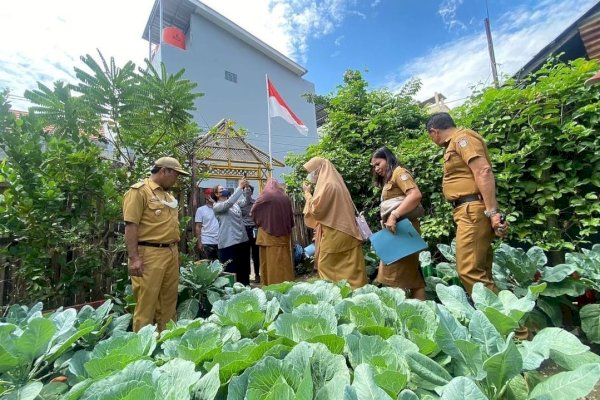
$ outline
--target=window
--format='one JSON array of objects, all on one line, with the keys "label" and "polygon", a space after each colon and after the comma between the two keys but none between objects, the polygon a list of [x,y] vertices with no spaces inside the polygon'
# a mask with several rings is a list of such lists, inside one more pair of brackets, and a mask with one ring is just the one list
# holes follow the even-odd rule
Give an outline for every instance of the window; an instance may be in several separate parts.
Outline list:
[{"label": "window", "polygon": [[225,79],[234,83],[237,83],[237,74],[233,73],[229,71],[225,71]]},{"label": "window", "polygon": [[239,180],[237,179],[226,179],[225,182],[226,182],[224,186],[229,189],[230,189],[232,193],[238,186],[239,184]]}]

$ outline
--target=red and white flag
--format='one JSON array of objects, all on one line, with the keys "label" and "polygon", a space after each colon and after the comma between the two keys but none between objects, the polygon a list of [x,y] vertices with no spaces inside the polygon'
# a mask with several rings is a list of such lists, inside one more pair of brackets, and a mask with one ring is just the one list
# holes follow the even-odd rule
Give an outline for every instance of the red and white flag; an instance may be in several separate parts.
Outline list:
[{"label": "red and white flag", "polygon": [[267,79],[269,106],[269,118],[277,117],[281,117],[287,122],[293,125],[302,135],[307,136],[308,134],[308,128],[304,124],[289,107],[280,95],[270,80]]}]

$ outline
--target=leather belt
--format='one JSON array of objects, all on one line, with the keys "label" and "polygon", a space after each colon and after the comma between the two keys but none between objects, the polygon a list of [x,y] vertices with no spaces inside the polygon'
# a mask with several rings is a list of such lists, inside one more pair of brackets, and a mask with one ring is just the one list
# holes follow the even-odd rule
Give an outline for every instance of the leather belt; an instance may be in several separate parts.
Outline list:
[{"label": "leather belt", "polygon": [[479,194],[475,195],[469,195],[461,197],[455,200],[451,201],[453,208],[455,208],[463,204],[470,202],[479,201],[483,200],[482,196]]},{"label": "leather belt", "polygon": [[171,243],[167,244],[159,243],[155,243],[143,241],[139,241],[141,242],[138,242],[138,246],[156,247],[161,248],[165,248],[170,247],[176,245],[176,242]]}]

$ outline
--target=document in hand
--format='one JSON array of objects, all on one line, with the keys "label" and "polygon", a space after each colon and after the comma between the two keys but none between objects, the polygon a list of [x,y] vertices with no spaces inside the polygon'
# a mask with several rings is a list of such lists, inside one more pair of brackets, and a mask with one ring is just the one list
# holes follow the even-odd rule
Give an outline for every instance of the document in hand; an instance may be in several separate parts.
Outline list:
[{"label": "document in hand", "polygon": [[423,250],[427,249],[427,244],[420,236],[408,219],[403,219],[396,224],[396,233],[392,234],[388,229],[384,229],[373,234],[370,238],[371,243],[378,257],[383,261],[384,265],[388,265],[405,257]]}]

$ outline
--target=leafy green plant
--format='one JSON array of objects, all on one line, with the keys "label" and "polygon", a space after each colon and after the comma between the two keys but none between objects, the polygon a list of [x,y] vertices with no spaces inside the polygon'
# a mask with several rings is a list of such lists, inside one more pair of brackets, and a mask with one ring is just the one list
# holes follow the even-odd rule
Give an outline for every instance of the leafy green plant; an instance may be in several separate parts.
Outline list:
[{"label": "leafy green plant", "polygon": [[[28,115],[17,118],[11,113],[6,91],[0,93],[0,149],[6,156],[0,166],[0,180],[6,187],[0,198],[0,234],[12,240],[0,249],[4,267],[10,267],[12,281],[11,303],[41,301],[50,307],[101,299],[115,281],[120,282],[126,279],[126,271],[119,263],[125,248],[116,231],[116,222],[121,219],[121,198],[126,189],[137,179],[147,175],[148,165],[160,156],[170,154],[186,161],[190,159],[180,145],[197,139],[199,129],[191,123],[195,99],[202,95],[195,92],[196,84],[183,78],[184,70],[170,75],[163,66],[138,69],[130,61],[119,67],[115,61],[99,54],[97,58],[87,55],[81,58],[83,66],[75,68],[76,83],[57,82],[49,87],[39,83],[36,89],[26,91],[24,96],[33,103]],[[186,186],[183,182],[179,187],[185,192]]]},{"label": "leafy green plant", "polygon": [[507,218],[511,223],[511,233],[516,240],[536,245],[550,252],[550,265],[562,264],[562,251],[574,250],[589,241],[598,231],[600,224],[600,204],[598,198],[600,158],[598,154],[600,139],[596,133],[600,122],[597,117],[600,106],[600,90],[596,87],[587,87],[582,83],[598,70],[597,62],[579,59],[566,63],[559,62],[558,57],[553,57],[539,70],[519,81],[509,80],[499,88],[489,87],[474,96],[455,112],[461,125],[477,130],[487,141],[495,172],[499,204],[508,214]]},{"label": "leafy green plant", "polygon": [[588,304],[583,307],[580,311],[581,327],[583,331],[589,340],[594,343],[600,343],[600,304]]},{"label": "leafy green plant", "polygon": [[[368,285],[356,291],[346,291],[347,285],[318,281],[314,283],[287,284],[271,287],[266,291],[235,286],[226,290],[229,295],[215,303],[212,314],[206,319],[183,320],[167,324],[167,329],[157,335],[154,326],[146,326],[137,333],[116,331],[90,349],[81,349],[70,333],[64,332],[67,351],[50,363],[43,376],[24,376],[16,383],[18,366],[10,356],[16,354],[29,365],[37,354],[57,347],[50,345],[63,320],[76,321],[75,312],[67,310],[43,317],[40,306],[13,308],[9,322],[0,325],[0,395],[33,399],[37,396],[61,396],[65,399],[161,398],[172,399],[360,399],[365,398],[388,399],[549,399],[564,400],[587,395],[600,378],[600,358],[571,333],[556,327],[543,328],[532,340],[514,341],[514,331],[530,312],[547,283],[531,286],[522,298],[505,289],[495,294],[480,284],[474,285],[471,304],[462,288],[440,284],[435,288],[441,303],[407,299],[401,290]],[[546,379],[538,372],[545,360],[551,360],[564,370]],[[56,374],[66,374],[67,382],[48,382]],[[7,343],[19,351],[7,351]],[[97,325],[93,316],[87,324]]]},{"label": "leafy green plant", "polygon": [[[537,302],[537,309],[542,312],[541,319],[548,319],[555,326],[561,326],[563,322],[563,314],[566,309],[576,314],[576,309],[573,305],[573,300],[583,295],[586,291],[597,291],[600,267],[600,245],[594,245],[591,250],[583,249],[581,253],[566,253],[565,262],[554,266],[547,266],[548,261],[544,251],[540,247],[534,246],[526,251],[502,243],[494,254],[494,279],[498,287],[502,289],[508,289],[521,296],[527,293],[527,288],[531,285],[544,283],[546,287]],[[535,318],[537,311],[532,315],[539,324],[544,322]]]},{"label": "leafy green plant", "polygon": [[[371,170],[370,161],[372,153],[378,148],[385,145],[392,147],[420,136],[423,132],[419,130],[426,119],[425,112],[413,98],[420,88],[419,81],[410,81],[399,91],[395,92],[385,89],[370,90],[360,71],[349,70],[344,73],[343,83],[338,86],[335,94],[318,97],[317,101],[325,104],[328,116],[326,124],[322,128],[322,135],[319,143],[309,146],[305,154],[297,154],[286,157],[286,164],[294,168],[293,172],[285,177],[286,183],[292,194],[301,199],[301,187],[307,172],[301,166],[313,156],[321,156],[329,159],[343,177],[358,209],[365,212],[371,226],[379,226],[379,194],[367,175]],[[404,162],[405,153],[397,152]],[[441,178],[441,169],[436,174]],[[427,146],[436,151],[434,146]],[[430,193],[424,189],[422,193]]]},{"label": "leafy green plant", "polygon": [[[88,306],[77,313],[74,309],[57,310],[44,317],[42,313],[42,304],[38,303],[30,309],[24,306],[13,305],[8,310],[0,327],[1,342],[0,347],[0,393],[12,393],[17,396],[25,396],[25,393],[37,393],[32,399],[44,390],[50,391],[40,382],[64,373],[75,350],[95,345],[101,340],[118,332],[122,332],[128,327],[130,315],[123,316],[113,319],[113,315],[109,313],[112,306],[111,302],[107,302],[95,311]],[[66,385],[54,384],[54,390],[66,391]]]},{"label": "leafy green plant", "polygon": [[225,287],[230,286],[230,282],[228,278],[220,275],[223,273],[223,265],[217,260],[212,261],[206,260],[192,261],[185,264],[180,268],[179,303],[177,310],[178,319],[194,319],[200,316],[205,317],[210,314],[211,303],[213,303],[222,297],[225,293]]},{"label": "leafy green plant", "polygon": [[212,312],[215,321],[225,326],[234,326],[241,332],[244,337],[251,337],[256,335],[275,319],[278,314],[279,308],[279,301],[275,298],[267,300],[265,293],[256,288],[233,295],[230,299],[224,300],[219,300],[214,303]]}]

